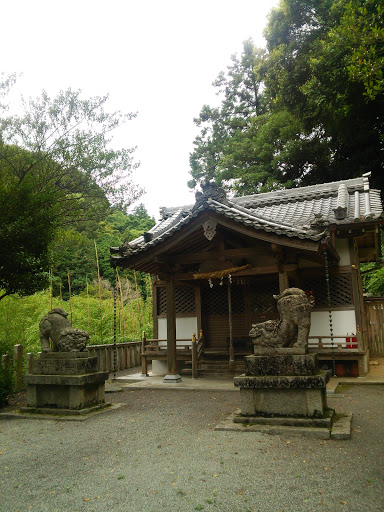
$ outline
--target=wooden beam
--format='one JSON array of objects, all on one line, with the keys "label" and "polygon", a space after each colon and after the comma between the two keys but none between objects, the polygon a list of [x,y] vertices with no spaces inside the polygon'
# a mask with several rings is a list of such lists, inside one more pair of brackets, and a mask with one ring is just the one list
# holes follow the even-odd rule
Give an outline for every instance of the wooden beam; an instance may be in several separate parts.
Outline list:
[{"label": "wooden beam", "polygon": [[213,250],[215,251],[193,253],[171,256],[168,259],[169,263],[178,263],[182,264],[193,263],[198,263],[204,261],[215,260],[220,259],[245,258],[257,255],[258,247],[251,247],[253,248],[230,249],[225,249],[221,251]]},{"label": "wooden beam", "polygon": [[[241,277],[258,275],[277,274],[279,273],[279,265],[271,265],[273,266],[253,267],[249,268],[242,271],[237,272],[231,277]],[[193,280],[194,273],[180,273],[176,275],[177,280],[183,281],[188,280]],[[284,266],[286,270],[288,272],[296,271],[298,268],[297,264],[288,264]]]},{"label": "wooden beam", "polygon": [[359,264],[357,256],[357,244],[353,239],[349,239],[348,243],[349,245],[350,258],[352,271],[351,277],[353,304],[355,309],[356,327],[356,334],[359,350],[366,349],[367,341],[366,335],[367,331],[364,321],[365,317],[364,306],[364,302],[361,287],[361,278],[359,272]]}]

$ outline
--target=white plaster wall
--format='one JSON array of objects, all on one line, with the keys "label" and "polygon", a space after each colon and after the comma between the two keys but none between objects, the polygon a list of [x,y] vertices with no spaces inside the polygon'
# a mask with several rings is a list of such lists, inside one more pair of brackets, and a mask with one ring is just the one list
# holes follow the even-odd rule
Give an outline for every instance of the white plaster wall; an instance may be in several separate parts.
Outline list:
[{"label": "white plaster wall", "polygon": [[[176,344],[180,345],[186,345],[191,344],[192,335],[194,332],[198,338],[197,325],[197,317],[177,317],[176,320],[176,339],[188,339],[190,342],[180,341]],[[163,340],[167,339],[167,318],[158,318],[158,338]]]},{"label": "white plaster wall", "polygon": [[[340,261],[338,263],[339,266],[346,266],[350,265],[350,256],[348,243],[348,239],[336,239],[336,249],[340,257]],[[302,258],[299,258],[299,268],[323,268],[323,265],[313,263],[313,262],[306,260]]]},{"label": "white plaster wall", "polygon": [[152,375],[166,376],[167,372],[167,361],[163,360],[153,360],[152,363]]},{"label": "white plaster wall", "polygon": [[[356,319],[354,310],[348,310],[346,311],[332,311],[333,336],[343,336],[356,334]],[[312,312],[311,317],[311,327],[309,336],[330,336],[329,312],[325,311]]]},{"label": "white plaster wall", "polygon": [[346,265],[350,265],[350,255],[349,251],[348,240],[346,239],[336,239],[336,249],[340,257],[339,265],[342,266]]}]

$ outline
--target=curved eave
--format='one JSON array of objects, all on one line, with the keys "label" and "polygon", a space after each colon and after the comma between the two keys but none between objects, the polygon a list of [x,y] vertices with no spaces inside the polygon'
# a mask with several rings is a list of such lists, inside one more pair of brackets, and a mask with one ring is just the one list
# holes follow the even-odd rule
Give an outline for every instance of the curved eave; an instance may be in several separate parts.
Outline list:
[{"label": "curved eave", "polygon": [[283,246],[292,247],[313,253],[317,253],[319,249],[319,242],[326,237],[326,232],[318,233],[315,237],[313,233],[309,236],[302,232],[294,232],[293,230],[275,229],[271,226],[260,226],[258,222],[244,222],[239,216],[228,214],[222,211],[217,211],[213,204],[208,207],[196,209],[191,215],[182,219],[159,237],[137,247],[135,250],[123,246],[116,251],[115,247],[111,253],[111,265],[152,273],[158,273],[162,266],[160,262],[155,259],[178,246],[183,250],[188,250],[188,237],[201,228],[202,223],[209,218],[214,220],[219,224],[229,229],[243,234],[251,238],[279,244]]}]

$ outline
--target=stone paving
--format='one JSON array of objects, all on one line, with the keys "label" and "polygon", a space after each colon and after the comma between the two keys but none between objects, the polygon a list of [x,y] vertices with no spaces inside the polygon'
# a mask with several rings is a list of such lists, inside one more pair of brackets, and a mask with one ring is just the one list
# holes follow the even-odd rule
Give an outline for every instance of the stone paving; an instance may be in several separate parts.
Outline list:
[{"label": "stone paving", "polygon": [[[130,370],[118,371],[116,380],[113,380],[113,374],[110,375],[110,383],[116,385],[133,390],[138,389],[174,389],[172,390],[207,391],[233,391],[238,392],[238,389],[234,387],[234,381],[232,377],[228,378],[201,378],[193,379],[189,376],[182,376],[182,382],[178,383],[164,383],[162,376],[153,376],[149,371],[149,377],[142,377],[138,369]],[[350,378],[352,377],[332,377],[327,385],[327,394],[332,395],[339,384],[377,384],[384,383],[384,358],[377,358],[372,360],[369,366],[369,373],[364,377]]]}]

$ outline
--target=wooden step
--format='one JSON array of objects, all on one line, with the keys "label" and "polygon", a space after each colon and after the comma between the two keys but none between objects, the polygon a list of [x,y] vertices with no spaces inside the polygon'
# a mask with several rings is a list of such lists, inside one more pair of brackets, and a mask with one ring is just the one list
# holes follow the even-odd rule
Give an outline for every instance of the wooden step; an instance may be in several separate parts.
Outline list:
[{"label": "wooden step", "polygon": [[[204,353],[204,359],[199,362],[198,369],[198,376],[205,377],[213,377],[217,378],[222,377],[232,377],[237,376],[245,372],[245,367],[243,359],[235,360],[233,367],[229,369],[229,361],[228,356],[225,356],[225,359],[206,358]],[[188,367],[183,369],[182,372],[185,375],[192,375],[191,361],[185,361]]]}]

